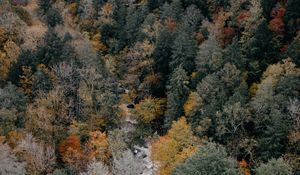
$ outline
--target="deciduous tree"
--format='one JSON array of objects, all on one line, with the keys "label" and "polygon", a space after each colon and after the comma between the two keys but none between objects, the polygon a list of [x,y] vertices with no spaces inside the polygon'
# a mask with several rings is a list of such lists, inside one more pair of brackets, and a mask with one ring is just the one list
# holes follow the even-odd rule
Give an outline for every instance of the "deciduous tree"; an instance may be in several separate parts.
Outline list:
[{"label": "deciduous tree", "polygon": [[144,99],[136,105],[134,109],[133,114],[138,119],[146,123],[150,123],[154,120],[162,116],[164,113],[166,102],[166,100],[164,99],[155,98],[151,97],[147,97]]},{"label": "deciduous tree", "polygon": [[27,134],[25,138],[19,142],[18,146],[17,147],[17,152],[21,153],[24,159],[26,160],[27,164],[26,169],[28,173],[32,174],[47,173],[51,172],[55,163],[55,159],[56,159],[55,155],[55,151],[51,146],[47,146],[42,143],[44,142],[38,142],[31,134]]},{"label": "deciduous tree", "polygon": [[88,163],[88,157],[83,151],[81,147],[80,139],[78,136],[74,135],[71,135],[65,139],[61,144],[59,148],[59,152],[63,162],[74,168],[75,170],[79,171],[83,171],[86,167]]},{"label": "deciduous tree", "polygon": [[187,123],[185,118],[183,117],[176,122],[174,122],[171,128],[166,135],[159,138],[152,144],[151,151],[151,157],[154,161],[159,167],[158,172],[159,175],[169,175],[175,168],[179,164],[183,162],[197,150],[196,141],[193,135],[191,128]]},{"label": "deciduous tree", "polygon": [[109,160],[111,156],[111,151],[110,153],[108,139],[106,134],[99,131],[90,132],[89,137],[90,135],[90,137],[86,145],[88,150],[90,159],[92,158],[96,158],[96,160],[99,160],[104,163],[107,164],[109,163]]},{"label": "deciduous tree", "polygon": [[1,143],[0,144],[0,174],[20,175],[24,175],[26,171],[25,170],[26,163],[24,162],[19,162],[17,158],[14,154],[10,147],[8,145]]},{"label": "deciduous tree", "polygon": [[198,151],[184,162],[184,163],[176,167],[176,168],[172,173],[172,175],[179,175],[192,174],[199,175],[203,174],[214,175],[224,175],[228,174],[237,175],[242,175],[242,174],[238,166],[237,161],[229,157],[228,156],[223,146],[208,142],[204,145],[200,147]]},{"label": "deciduous tree", "polygon": [[281,158],[277,159],[272,159],[267,162],[268,163],[262,164],[261,164],[255,171],[257,175],[277,175],[281,174],[288,175],[293,175],[292,170],[288,163],[286,162]]}]

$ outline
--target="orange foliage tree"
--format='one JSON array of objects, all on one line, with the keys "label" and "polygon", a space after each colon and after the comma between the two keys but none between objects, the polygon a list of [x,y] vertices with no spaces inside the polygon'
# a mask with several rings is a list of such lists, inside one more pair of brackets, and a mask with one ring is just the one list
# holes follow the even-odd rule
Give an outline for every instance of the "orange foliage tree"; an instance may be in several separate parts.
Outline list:
[{"label": "orange foliage tree", "polygon": [[284,23],[284,18],[283,20],[285,13],[285,8],[281,7],[277,8],[274,8],[271,13],[271,17],[273,18],[269,23],[269,29],[275,33],[280,34],[284,32],[284,28],[285,24]]},{"label": "orange foliage tree", "polygon": [[242,171],[244,175],[251,175],[251,171],[250,170],[247,162],[243,159],[243,160],[239,162],[239,166]]},{"label": "orange foliage tree", "polygon": [[70,135],[72,136],[67,137],[61,144],[59,148],[59,152],[61,156],[62,161],[75,169],[79,171],[80,171],[84,170],[88,163],[88,157],[86,156],[81,148],[80,140],[78,136],[74,135]]}]

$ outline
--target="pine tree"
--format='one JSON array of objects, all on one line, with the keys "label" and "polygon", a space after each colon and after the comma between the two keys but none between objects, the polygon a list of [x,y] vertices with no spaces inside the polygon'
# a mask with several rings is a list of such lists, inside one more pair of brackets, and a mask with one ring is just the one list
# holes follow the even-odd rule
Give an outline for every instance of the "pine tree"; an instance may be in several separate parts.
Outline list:
[{"label": "pine tree", "polygon": [[61,61],[63,61],[62,56],[64,52],[63,51],[64,44],[60,37],[54,32],[54,31],[50,30],[44,35],[45,45],[38,47],[36,55],[38,63],[46,65],[52,65],[57,63]]},{"label": "pine tree", "polygon": [[263,10],[263,14],[266,19],[270,19],[270,16],[273,6],[274,8],[277,2],[276,0],[271,0],[267,1],[261,0],[261,5]]},{"label": "pine tree", "polygon": [[[223,107],[226,103],[233,95],[238,95],[234,92],[239,89],[241,85],[242,81],[241,72],[233,65],[227,62],[221,70],[212,74],[205,76],[197,86],[197,94],[196,99],[197,103],[190,113],[189,118],[188,118],[192,124],[192,126],[198,130],[197,134],[205,134],[207,131],[210,136],[215,136],[215,130],[217,126],[216,123],[216,118],[215,116],[217,111],[221,111]],[[211,121],[212,126],[201,126],[199,123],[203,122],[208,120]],[[201,130],[202,127],[206,128],[206,131]],[[233,101],[233,99],[230,100]]]},{"label": "pine tree", "polygon": [[258,144],[257,153],[260,158],[265,161],[271,158],[277,158],[281,156],[285,151],[286,147],[285,148],[285,144],[287,141],[287,136],[290,124],[291,123],[287,121],[287,116],[282,113],[278,110],[272,109],[271,113],[268,115],[269,119],[268,124],[264,127],[266,127],[261,134],[261,135],[258,139]]},{"label": "pine tree", "polygon": [[195,62],[197,66],[197,70],[202,74],[206,75],[213,72],[218,70],[222,67],[223,63],[222,56],[222,51],[220,47],[218,45],[215,35],[212,33],[210,33],[207,40],[202,43],[199,48]]},{"label": "pine tree", "polygon": [[289,46],[286,52],[283,57],[286,58],[291,58],[295,64],[299,67],[300,65],[300,42],[298,38],[295,38],[294,40]]},{"label": "pine tree", "polygon": [[188,6],[185,11],[185,13],[181,19],[184,31],[189,32],[195,32],[198,26],[203,19],[204,18],[201,12],[197,7],[197,6],[193,4],[193,5]]},{"label": "pine tree", "polygon": [[104,0],[92,0],[93,4],[94,7],[97,12],[99,12],[101,8],[105,2]]},{"label": "pine tree", "polygon": [[128,12],[126,18],[126,24],[125,29],[127,33],[127,37],[126,38],[127,42],[130,45],[135,42],[137,38],[140,34],[140,27],[145,17],[148,12],[148,10],[146,6],[141,6],[137,8],[133,6],[131,6],[130,8],[129,6]]},{"label": "pine tree", "polygon": [[51,8],[47,11],[46,16],[46,20],[49,26],[51,27],[55,27],[56,25],[63,24],[63,20],[61,15],[59,11],[58,10],[54,8]]},{"label": "pine tree", "polygon": [[39,8],[41,11],[41,12],[43,15],[47,13],[47,12],[51,7],[51,1],[53,0],[39,0],[38,3],[39,4]]},{"label": "pine tree", "polygon": [[246,60],[242,52],[241,45],[239,44],[237,39],[234,39],[232,43],[223,50],[223,58],[224,62],[230,62],[230,63],[235,65],[239,70],[245,70],[246,68]]},{"label": "pine tree", "polygon": [[31,52],[33,51],[28,50],[21,50],[21,52],[16,62],[12,64],[10,68],[8,73],[7,80],[11,82],[16,85],[20,86],[20,76],[24,75],[23,74],[23,67],[28,67],[34,70],[36,63],[37,65],[37,61],[35,56],[36,55]]},{"label": "pine tree", "polygon": [[170,70],[171,72],[180,65],[182,65],[182,68],[186,70],[188,73],[189,75],[194,69],[194,59],[196,56],[196,41],[191,36],[191,34],[184,32],[180,32],[176,39],[175,39],[174,43],[172,47],[172,59],[170,62]]},{"label": "pine tree", "polygon": [[[174,39],[174,33],[165,28],[161,30],[157,38],[156,39],[156,46],[153,53],[154,61],[154,68],[157,73],[161,74],[162,78],[161,86],[159,87],[164,87],[167,78],[170,73],[169,68],[169,62],[171,61],[172,51],[172,47]],[[160,92],[161,93],[155,95],[159,96],[163,96],[164,94],[165,89],[161,88],[160,90],[156,90]]]},{"label": "pine tree", "polygon": [[[257,28],[252,38],[247,42],[245,50],[245,57],[246,57],[249,64],[248,66],[249,76],[248,82],[252,83],[253,82],[258,81],[260,76],[262,73],[265,68],[266,70],[267,65],[271,63],[275,63],[278,61],[276,55],[278,52],[278,46],[273,41],[272,34],[268,28],[268,26],[265,20],[257,27]],[[256,65],[258,66],[253,66]]]},{"label": "pine tree", "polygon": [[147,1],[147,5],[148,7],[150,12],[159,7],[160,7],[163,2],[163,0],[149,0]]},{"label": "pine tree", "polygon": [[167,109],[165,113],[165,127],[167,127],[168,128],[171,124],[173,120],[176,120],[184,114],[183,106],[188,96],[189,90],[188,83],[189,85],[189,76],[188,78],[186,71],[181,67],[183,66],[179,66],[179,67],[175,69],[170,78],[169,83],[167,87]]},{"label": "pine tree", "polygon": [[183,8],[182,5],[181,0],[173,0],[170,4],[166,2],[163,6],[162,8],[163,8],[162,10],[161,19],[165,19],[168,18],[168,17],[177,22],[178,21],[179,21],[183,12]]},{"label": "pine tree", "polygon": [[298,7],[300,6],[300,2],[297,0],[289,0],[288,2],[287,0],[286,7],[285,20],[286,25],[287,23],[288,28],[288,32],[290,36],[290,37],[294,35],[295,31],[296,33],[298,29],[299,31],[299,22],[296,21],[300,18],[300,13]]},{"label": "pine tree", "polygon": [[124,30],[124,26],[126,26],[126,18],[127,10],[125,1],[121,0],[110,0],[109,3],[110,1],[113,5],[115,10],[113,12],[113,18],[115,22],[115,24],[113,24],[112,33],[113,37],[117,40],[115,44],[110,50],[112,53],[116,53],[122,49],[126,46],[126,31]]}]

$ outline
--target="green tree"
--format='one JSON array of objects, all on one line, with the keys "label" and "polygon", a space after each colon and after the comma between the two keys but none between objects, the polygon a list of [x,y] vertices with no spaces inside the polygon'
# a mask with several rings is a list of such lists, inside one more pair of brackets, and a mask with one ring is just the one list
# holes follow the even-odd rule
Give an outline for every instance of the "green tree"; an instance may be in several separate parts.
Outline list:
[{"label": "green tree", "polygon": [[94,7],[97,12],[98,12],[102,9],[101,8],[105,2],[104,0],[92,0],[93,4]]},{"label": "green tree", "polygon": [[159,33],[156,39],[156,46],[153,53],[154,63],[154,71],[161,75],[162,78],[160,83],[161,85],[157,87],[162,87],[159,89],[157,88],[156,92],[158,93],[152,95],[157,96],[164,96],[165,94],[165,88],[164,90],[166,80],[170,72],[169,69],[169,62],[171,61],[172,51],[172,47],[174,40],[174,32],[171,31],[164,27]]},{"label": "green tree", "polygon": [[188,78],[186,71],[181,67],[183,66],[179,66],[179,67],[175,69],[170,78],[169,83],[167,87],[167,109],[165,113],[165,125],[167,128],[171,125],[173,120],[177,120],[179,118],[183,115],[184,115],[184,111],[183,106],[189,94],[189,86],[188,88],[189,80],[189,76]]},{"label": "green tree", "polygon": [[288,163],[286,162],[281,158],[277,159],[271,159],[266,163],[261,164],[255,171],[257,175],[291,175],[293,174],[292,169]]},{"label": "green tree", "polygon": [[197,7],[197,6],[193,4],[193,5],[188,6],[185,11],[185,13],[182,18],[182,27],[185,31],[194,32],[195,32],[200,23],[203,19],[204,18],[201,12]]},{"label": "green tree", "polygon": [[276,63],[278,60],[277,61],[278,47],[279,49],[278,45],[274,42],[272,34],[268,27],[266,20],[263,20],[261,24],[256,28],[254,33],[253,35],[246,44],[244,50],[243,50],[248,63],[248,72],[249,70],[248,76],[249,74],[248,82],[252,83],[259,80],[259,78],[263,72],[266,68],[268,64]]},{"label": "green tree", "polygon": [[172,47],[174,40],[174,33],[170,31],[166,28],[165,28],[160,31],[158,36],[156,39],[156,46],[153,54],[156,68],[156,71],[161,73],[166,76],[169,72],[168,66],[171,59],[172,51]]},{"label": "green tree", "polygon": [[46,16],[46,20],[47,22],[50,27],[54,27],[59,24],[63,24],[63,20],[61,15],[59,11],[58,10],[54,8],[51,8],[47,11]]},{"label": "green tree", "polygon": [[269,121],[267,121],[267,126],[266,124],[265,128],[259,137],[257,141],[258,143],[257,153],[258,155],[261,159],[266,161],[270,158],[277,158],[281,156],[285,151],[286,147],[287,137],[290,124],[287,120],[288,117],[282,113],[277,110],[273,109],[272,110],[268,117],[269,117]]},{"label": "green tree", "polygon": [[216,126],[217,124],[216,130],[216,134],[219,140],[223,143],[225,143],[231,141],[231,140],[240,138],[245,132],[244,126],[247,121],[248,119],[249,121],[249,116],[250,114],[248,110],[238,102],[236,103],[228,106],[224,106],[224,108],[222,112],[217,112],[216,115]]},{"label": "green tree", "polygon": [[209,142],[204,145],[200,146],[199,150],[182,164],[176,167],[177,168],[173,171],[172,175],[200,175],[204,174],[209,175],[228,175],[226,174],[235,175],[240,175],[242,174],[238,166],[237,161],[229,157],[228,156],[224,147],[215,143],[214,143]]},{"label": "green tree", "polygon": [[294,39],[294,40],[289,46],[286,52],[283,57],[285,58],[289,58],[288,57],[292,59],[295,64],[299,67],[300,65],[300,40],[297,38]]},{"label": "green tree", "polygon": [[170,4],[167,2],[162,6],[162,10],[161,19],[165,19],[169,17],[170,18],[175,21],[179,21],[183,12],[183,8],[182,5],[181,0],[173,0]]},{"label": "green tree", "polygon": [[235,65],[238,69],[242,71],[246,70],[246,60],[244,54],[243,56],[241,45],[240,45],[238,40],[237,39],[233,39],[233,42],[223,50],[223,58],[224,62],[230,62],[230,63]]},{"label": "green tree", "polygon": [[219,70],[222,66],[223,62],[222,57],[222,50],[218,45],[215,35],[212,33],[210,33],[207,40],[202,43],[199,48],[195,62],[197,66],[197,70],[202,74],[204,74],[206,75],[215,71]]},{"label": "green tree", "polygon": [[[208,131],[209,136],[214,136],[215,130],[217,126],[216,123],[216,118],[215,116],[217,111],[221,111],[223,107],[227,102],[234,104],[239,98],[238,92],[242,90],[240,86],[242,82],[241,72],[233,65],[226,63],[223,68],[217,72],[208,75],[202,79],[197,86],[197,95],[196,99],[197,103],[190,113],[188,118],[192,124],[192,126],[196,129],[197,133],[201,135]],[[205,124],[205,126],[201,126],[201,123],[207,120],[211,120],[211,126]],[[237,99],[233,99],[233,95],[237,97]],[[207,129],[204,132],[203,127]],[[240,90],[236,92],[236,90]]]},{"label": "green tree", "polygon": [[147,3],[147,5],[150,11],[151,11],[161,6],[164,1],[162,0],[148,0]]},{"label": "green tree", "polygon": [[[127,37],[126,30],[124,30],[124,26],[126,26],[126,19],[127,13],[126,2],[122,0],[109,0],[108,2],[112,4],[113,4],[114,9],[113,14],[113,18],[115,22],[116,23],[111,24],[110,32],[109,33],[107,29],[106,32],[111,34],[111,35],[116,41],[110,45],[110,52],[115,53],[116,53],[122,49],[126,46],[126,39]],[[104,32],[100,32],[103,34],[104,34]],[[108,24],[107,27],[109,26]],[[108,42],[103,42],[106,43]]]},{"label": "green tree", "polygon": [[23,74],[23,67],[28,67],[34,70],[35,66],[37,63],[35,55],[31,50],[21,50],[21,52],[16,62],[13,63],[10,68],[9,71],[7,78],[7,80],[11,82],[16,85],[20,86],[20,76],[24,75]]},{"label": "green tree", "polygon": [[261,1],[261,5],[263,10],[263,14],[266,19],[270,19],[270,15],[273,8],[273,6],[274,8],[277,2],[276,0],[271,0],[267,1],[261,0],[260,3]]},{"label": "green tree", "polygon": [[39,69],[33,74],[33,78],[32,87],[33,94],[36,98],[38,95],[38,93],[43,92],[47,93],[47,92],[53,88],[53,84],[49,76],[43,70]]},{"label": "green tree", "polygon": [[289,117],[286,111],[289,104],[289,100],[296,96],[299,96],[299,77],[300,73],[298,68],[296,68],[294,63],[293,63],[288,59],[281,63],[270,65],[265,72],[256,92],[250,103],[250,108],[252,112],[252,120],[255,125],[254,131],[258,136],[258,144],[257,153],[261,159],[266,160],[270,158],[277,158],[281,156],[285,151],[288,131],[291,124]]},{"label": "green tree", "polygon": [[0,134],[4,136],[5,136],[11,131],[15,130],[16,128],[15,124],[17,120],[17,111],[14,109],[10,109],[10,110],[5,108],[1,108],[0,111]]},{"label": "green tree", "polygon": [[61,39],[54,31],[50,30],[44,35],[45,44],[37,48],[36,59],[39,63],[47,65],[52,65],[61,61],[63,61],[62,54],[63,56],[64,51],[63,49],[65,44],[64,43]]},{"label": "green tree", "polygon": [[146,6],[141,6],[137,8],[133,6],[132,6],[128,8],[127,12],[125,29],[127,33],[127,35],[126,39],[128,44],[130,45],[135,42],[137,38],[140,34],[140,27],[145,18],[147,13],[148,13],[148,10]]},{"label": "green tree", "polygon": [[20,92],[16,86],[10,83],[9,83],[2,89],[0,89],[0,108],[15,109],[19,112],[24,112],[26,109],[26,98],[24,94]]},{"label": "green tree", "polygon": [[49,8],[50,10],[51,6],[51,0],[40,0],[38,1],[39,9],[40,9],[42,14],[46,14]]},{"label": "green tree", "polygon": [[296,7],[299,7],[300,6],[300,2],[297,0],[289,0],[288,2],[287,0],[286,7],[285,20],[285,24],[286,22],[288,27],[288,31],[293,37],[293,35],[299,28],[300,27],[296,27],[299,25],[297,21],[299,19],[300,15],[299,9]]},{"label": "green tree", "polygon": [[172,60],[170,62],[170,71],[172,71],[180,65],[182,65],[182,68],[186,70],[188,73],[189,75],[194,69],[194,59],[196,56],[196,42],[192,36],[192,35],[183,31],[182,33],[181,31],[175,40],[174,43],[172,47],[172,57],[171,55]]}]

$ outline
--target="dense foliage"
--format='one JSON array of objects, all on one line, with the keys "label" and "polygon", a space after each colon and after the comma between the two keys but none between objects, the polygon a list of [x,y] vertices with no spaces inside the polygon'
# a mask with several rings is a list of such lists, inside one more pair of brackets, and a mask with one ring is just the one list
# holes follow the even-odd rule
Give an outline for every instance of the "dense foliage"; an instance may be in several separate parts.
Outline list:
[{"label": "dense foliage", "polygon": [[285,175],[300,174],[300,0],[0,0],[0,174],[69,175],[223,175]]}]

